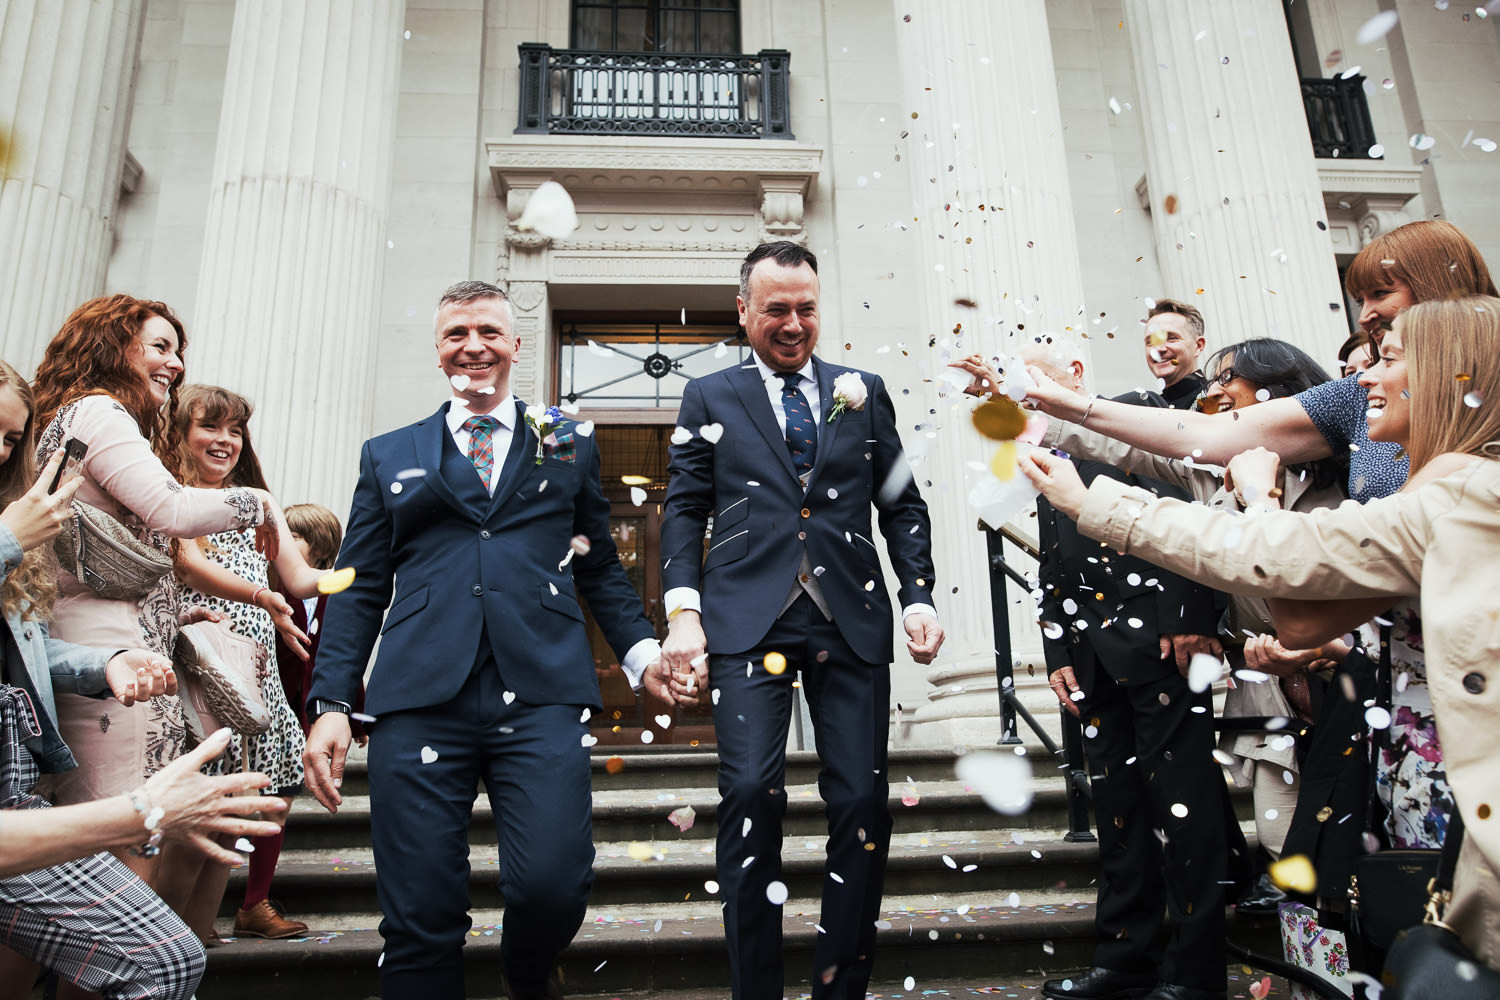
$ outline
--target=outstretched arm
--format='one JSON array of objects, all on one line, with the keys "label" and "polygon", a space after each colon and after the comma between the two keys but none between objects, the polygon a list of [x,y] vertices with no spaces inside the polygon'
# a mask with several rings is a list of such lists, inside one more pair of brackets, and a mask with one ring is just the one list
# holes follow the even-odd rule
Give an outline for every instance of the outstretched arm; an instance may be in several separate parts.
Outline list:
[{"label": "outstretched arm", "polygon": [[1141,407],[1102,398],[1092,399],[1059,386],[1037,367],[1027,369],[1037,384],[1026,400],[1052,417],[1081,425],[1140,449],[1169,458],[1193,456],[1196,461],[1225,465],[1238,453],[1262,445],[1278,453],[1288,465],[1329,457],[1333,450],[1301,404],[1292,398],[1274,399],[1245,409],[1218,414]]}]

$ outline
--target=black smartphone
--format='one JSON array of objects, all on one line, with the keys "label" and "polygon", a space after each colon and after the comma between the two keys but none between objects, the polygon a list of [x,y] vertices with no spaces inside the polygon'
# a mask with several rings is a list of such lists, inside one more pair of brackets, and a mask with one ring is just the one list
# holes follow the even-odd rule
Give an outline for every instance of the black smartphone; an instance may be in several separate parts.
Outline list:
[{"label": "black smartphone", "polygon": [[82,462],[88,449],[87,443],[70,438],[65,446],[64,459],[48,490],[49,493],[54,493],[63,482],[82,474]]}]

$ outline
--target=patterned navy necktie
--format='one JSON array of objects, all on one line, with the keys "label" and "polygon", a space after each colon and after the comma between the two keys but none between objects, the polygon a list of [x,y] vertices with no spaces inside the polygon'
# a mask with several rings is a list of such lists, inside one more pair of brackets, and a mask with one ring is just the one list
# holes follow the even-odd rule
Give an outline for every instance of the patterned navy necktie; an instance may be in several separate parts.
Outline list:
[{"label": "patterned navy necktie", "polygon": [[817,426],[808,401],[797,386],[801,378],[800,373],[777,373],[784,382],[782,399],[785,413],[787,445],[795,471],[799,477],[804,479],[813,468],[816,452]]}]

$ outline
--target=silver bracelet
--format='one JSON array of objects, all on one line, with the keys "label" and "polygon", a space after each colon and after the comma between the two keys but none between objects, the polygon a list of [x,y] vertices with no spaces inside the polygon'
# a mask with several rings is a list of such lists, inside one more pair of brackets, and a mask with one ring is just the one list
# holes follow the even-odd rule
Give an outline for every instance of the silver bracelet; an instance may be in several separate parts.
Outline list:
[{"label": "silver bracelet", "polygon": [[1091,397],[1083,415],[1078,422],[1080,426],[1084,425],[1091,414],[1094,405],[1098,397]]},{"label": "silver bracelet", "polygon": [[161,823],[164,818],[164,811],[159,807],[154,806],[143,788],[137,788],[128,793],[129,800],[136,813],[141,816],[143,824],[148,836],[139,846],[128,848],[131,854],[142,857],[151,858],[160,854],[163,835]]}]

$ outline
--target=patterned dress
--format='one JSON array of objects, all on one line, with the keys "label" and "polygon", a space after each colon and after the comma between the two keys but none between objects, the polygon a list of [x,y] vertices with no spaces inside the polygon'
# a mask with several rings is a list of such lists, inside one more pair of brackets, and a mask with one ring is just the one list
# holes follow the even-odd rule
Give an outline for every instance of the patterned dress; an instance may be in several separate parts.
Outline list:
[{"label": "patterned dress", "polygon": [[[36,457],[43,465],[69,437],[89,445],[83,464],[83,484],[75,498],[104,511],[160,552],[169,553],[171,538],[189,538],[224,529],[258,525],[263,517],[259,496],[248,489],[210,490],[182,487],[157,458],[133,418],[117,400],[105,395],[92,395],[62,407],[40,436]],[[127,708],[114,701],[61,693],[57,698],[58,729],[80,763],[76,770],[45,777],[41,791],[53,803],[63,805],[104,798],[129,791],[181,754],[187,733],[177,697],[161,697]],[[177,634],[179,601],[174,575],[166,574],[151,592],[136,600],[102,599],[67,569],[58,570],[59,592],[51,632],[57,638],[110,651],[141,647],[170,658]]]},{"label": "patterned dress", "polygon": [[[267,650],[266,666],[260,677],[260,691],[271,714],[271,727],[267,732],[250,738],[250,770],[263,772],[272,779],[266,794],[294,794],[303,784],[302,752],[304,745],[303,731],[285,696],[274,659],[276,632],[270,614],[256,606],[202,594],[183,584],[180,597],[184,607],[199,605],[228,614],[236,632],[255,640]],[[253,530],[227,530],[207,536],[205,554],[211,562],[258,586],[268,586],[267,558],[255,548]],[[231,739],[228,751],[228,762],[220,766],[227,772],[243,769],[243,738],[236,733]]]}]

